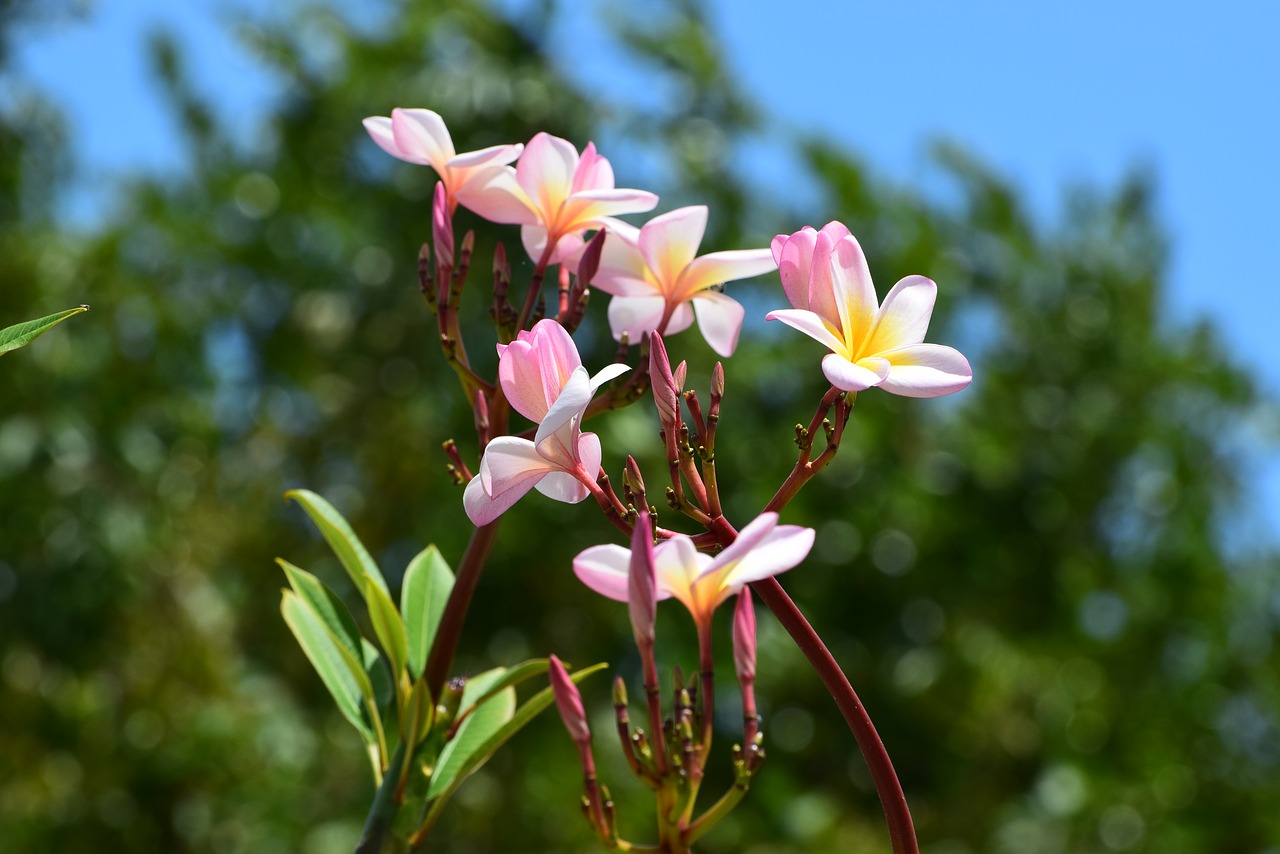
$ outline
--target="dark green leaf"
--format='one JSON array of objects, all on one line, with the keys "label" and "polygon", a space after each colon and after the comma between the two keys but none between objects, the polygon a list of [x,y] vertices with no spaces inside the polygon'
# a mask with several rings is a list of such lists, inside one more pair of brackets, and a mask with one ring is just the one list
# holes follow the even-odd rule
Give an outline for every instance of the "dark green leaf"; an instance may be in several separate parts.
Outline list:
[{"label": "dark green leaf", "polygon": [[77,307],[40,318],[0,329],[0,355],[27,345],[59,323],[73,315],[85,312],[90,308],[86,305]]}]

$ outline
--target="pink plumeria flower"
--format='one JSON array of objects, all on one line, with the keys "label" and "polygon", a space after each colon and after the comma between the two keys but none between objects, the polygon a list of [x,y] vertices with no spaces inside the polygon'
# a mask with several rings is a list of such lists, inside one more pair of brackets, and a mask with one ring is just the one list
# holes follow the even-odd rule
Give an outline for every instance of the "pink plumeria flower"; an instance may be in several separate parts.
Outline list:
[{"label": "pink plumeria flower", "polygon": [[522,225],[522,243],[532,259],[542,260],[549,244],[552,248],[544,263],[558,264],[583,248],[583,231],[600,228],[602,217],[653,210],[659,197],[647,191],[615,188],[613,170],[607,159],[597,153],[593,143],[589,143],[581,155],[569,141],[540,132],[526,146],[515,167],[492,167],[468,187],[461,202],[481,216],[494,222]]},{"label": "pink plumeria flower", "polygon": [[450,134],[441,117],[432,110],[395,108],[390,117],[370,117],[363,120],[365,128],[376,143],[389,154],[406,162],[432,166],[444,184],[451,214],[455,208],[462,194],[471,182],[491,167],[499,167],[516,159],[524,148],[522,144],[500,145],[461,154],[456,153]]},{"label": "pink plumeria flower", "polygon": [[590,378],[569,335],[555,320],[544,319],[508,345],[499,345],[499,381],[512,407],[539,425],[533,441],[513,436],[497,437],[488,443],[477,474],[469,483],[464,494],[464,508],[475,525],[490,524],[532,488],[558,501],[577,503],[586,498],[599,473],[602,453],[598,435],[580,431],[581,419],[598,386],[630,369],[620,364],[610,365]]},{"label": "pink plumeria flower", "polygon": [[819,232],[807,227],[792,235],[777,235],[772,246],[786,293],[794,309],[770,311],[766,319],[779,320],[822,343],[832,351],[821,361],[824,374],[835,387],[852,393],[877,386],[895,394],[911,397],[935,397],[960,391],[972,381],[972,370],[966,358],[952,347],[922,343],[935,304],[937,284],[921,275],[902,278],[878,305],[866,260],[858,242],[841,223],[831,222]]},{"label": "pink plumeria flower", "polygon": [[[714,608],[739,592],[745,584],[778,574],[796,566],[807,556],[814,542],[814,530],[802,527],[778,524],[777,513],[763,513],[743,529],[734,543],[714,557],[698,552],[691,538],[677,534],[654,547],[654,562],[658,600],[674,597],[684,604],[700,627],[709,627]],[[588,587],[607,597],[626,603],[629,597],[630,550],[616,545],[601,545],[584,550],[574,561],[574,572]]]},{"label": "pink plumeria flower", "polygon": [[715,289],[724,282],[751,277],[773,270],[776,266],[769,249],[725,251],[696,256],[706,228],[708,210],[706,206],[689,206],[658,216],[639,228],[612,219],[605,222],[608,232],[603,249],[600,268],[591,282],[594,287],[614,295],[608,310],[611,329],[616,340],[626,331],[630,341],[639,342],[643,334],[661,328],[666,336],[687,329],[696,317],[705,339],[715,352],[728,358],[735,350],[744,315],[742,305]]}]

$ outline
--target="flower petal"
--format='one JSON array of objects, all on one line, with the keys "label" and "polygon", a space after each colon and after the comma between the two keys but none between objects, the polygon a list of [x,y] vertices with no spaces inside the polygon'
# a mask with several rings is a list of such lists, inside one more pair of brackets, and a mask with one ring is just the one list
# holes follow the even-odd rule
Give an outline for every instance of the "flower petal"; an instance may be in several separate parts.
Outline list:
[{"label": "flower petal", "polygon": [[[836,315],[828,314],[832,309],[827,307],[827,286],[816,281],[810,295],[812,302],[820,304],[812,309],[834,321],[837,316],[848,347],[853,355],[864,351],[858,348],[865,341],[876,318],[878,303],[864,253],[853,235],[846,235],[833,245],[828,268],[831,277],[829,291]],[[820,242],[826,239],[826,235],[819,235]]]},{"label": "flower petal", "polygon": [[477,169],[455,192],[461,204],[483,218],[499,224],[535,224],[539,222],[538,214],[532,202],[517,182],[514,170],[507,166],[496,165]]},{"label": "flower petal", "polygon": [[717,284],[756,276],[774,270],[776,266],[769,249],[737,250],[710,253],[695,259],[685,268],[680,276],[676,293],[677,298],[689,298]]},{"label": "flower petal", "polygon": [[387,153],[399,159],[422,164],[423,160],[410,158],[396,145],[390,117],[377,116],[365,118],[363,124],[372,139]]},{"label": "flower petal", "polygon": [[579,163],[579,155],[572,143],[541,131],[531,139],[522,153],[516,167],[516,178],[522,188],[541,214],[545,224],[550,225],[549,220],[556,216],[561,205],[571,192],[574,175]]},{"label": "flower petal", "polygon": [[452,167],[470,169],[488,165],[505,165],[517,159],[523,150],[523,144],[515,144],[497,145],[474,151],[457,154],[449,160],[448,165]]},{"label": "flower petal", "polygon": [[766,320],[779,320],[819,342],[834,352],[842,355],[846,352],[844,342],[832,325],[814,312],[795,309],[782,309],[769,312],[766,316]]},{"label": "flower petal", "polygon": [[508,400],[517,411],[534,422],[541,422],[573,373],[582,364],[571,336],[558,322],[544,318],[532,330],[520,332],[515,340],[508,345],[500,346],[498,371],[499,381]]},{"label": "flower petal", "polygon": [[[814,529],[791,525],[780,525],[771,529],[748,550],[735,554],[736,563],[722,581],[726,596],[736,594],[744,584],[779,574],[795,567],[807,557],[814,543],[815,533]],[[736,542],[720,554],[720,559],[726,559]]]},{"label": "flower petal", "polygon": [[809,301],[809,284],[811,276],[811,265],[818,232],[811,227],[807,226],[785,238],[779,246],[777,237],[774,242],[775,259],[778,265],[780,278],[788,300],[794,308],[802,310],[812,310]]},{"label": "flower petal", "polygon": [[[555,247],[546,260],[546,265],[563,264],[568,258],[580,255],[585,245],[581,233],[562,234]],[[524,225],[521,230],[521,240],[527,254],[535,263],[541,261],[545,252],[548,230],[540,225]]]},{"label": "flower petal", "polygon": [[731,298],[713,291],[705,291],[693,299],[692,303],[699,327],[706,341],[716,353],[724,357],[730,357],[736,348],[745,312],[743,306]]},{"label": "flower petal", "polygon": [[668,295],[674,295],[674,288],[683,271],[694,261],[705,231],[708,213],[707,206],[697,205],[677,209],[652,219],[640,229],[638,247],[647,265]]},{"label": "flower petal", "polygon": [[554,500],[566,503],[575,504],[589,496],[590,492],[575,476],[567,472],[554,471],[544,476],[536,485],[537,491]]},{"label": "flower petal", "polygon": [[628,580],[630,561],[630,550],[617,545],[611,544],[592,547],[580,552],[573,562],[573,572],[587,586],[594,591],[614,600],[625,602],[629,601],[628,590]]},{"label": "flower petal", "polygon": [[887,376],[880,387],[889,392],[907,397],[926,398],[951,394],[968,386],[972,379],[972,369],[966,358],[958,351],[948,346],[929,344],[918,344],[882,352],[880,356],[889,361],[891,366]]},{"label": "flower petal", "polygon": [[876,355],[885,351],[920,344],[924,339],[936,300],[937,286],[933,281],[923,276],[913,275],[901,279],[887,294],[880,308],[866,342],[858,352],[868,355]]},{"label": "flower petal", "polygon": [[532,442],[516,437],[505,436],[493,439],[486,448],[479,474],[470,481],[464,493],[464,508],[472,522],[478,526],[490,523],[504,512],[537,484],[539,480],[552,470],[548,463],[537,454]]},{"label": "flower petal", "polygon": [[614,187],[614,175],[610,162],[598,153],[593,142],[588,142],[575,169],[570,193],[576,193],[587,190],[610,189]]},{"label": "flower petal", "polygon": [[665,308],[665,300],[660,296],[643,297],[623,296],[615,296],[610,301],[607,313],[612,334],[616,340],[620,340],[623,332],[627,333],[629,342],[637,344],[645,333],[656,330]]},{"label": "flower petal", "polygon": [[575,193],[564,202],[556,221],[556,228],[564,233],[597,227],[603,218],[624,214],[647,212],[657,206],[658,196],[646,191],[622,188],[591,190]]},{"label": "flower petal", "polygon": [[619,363],[612,363],[601,370],[591,377],[589,386],[593,396],[601,385],[613,379],[630,370],[630,366]]},{"label": "flower petal", "polygon": [[834,386],[845,391],[860,391],[881,384],[887,376],[890,368],[889,362],[884,359],[871,358],[860,360],[859,364],[854,364],[842,356],[834,353],[826,356],[822,362],[823,373]]},{"label": "flower petal", "polygon": [[534,440],[535,445],[542,446],[544,442],[565,427],[577,427],[579,418],[589,403],[592,395],[589,385],[589,379],[585,368],[579,366],[573,372],[540,424]]},{"label": "flower petal", "polygon": [[655,546],[654,555],[654,566],[659,599],[673,596],[683,603],[697,619],[701,619],[702,613],[705,609],[700,606],[694,584],[705,567],[711,563],[711,558],[698,552],[691,539],[686,536],[678,535]]},{"label": "flower petal", "polygon": [[397,146],[408,155],[423,158],[417,162],[429,163],[439,172],[444,172],[447,162],[456,154],[448,129],[439,114],[427,109],[397,109],[392,110],[391,123]]}]

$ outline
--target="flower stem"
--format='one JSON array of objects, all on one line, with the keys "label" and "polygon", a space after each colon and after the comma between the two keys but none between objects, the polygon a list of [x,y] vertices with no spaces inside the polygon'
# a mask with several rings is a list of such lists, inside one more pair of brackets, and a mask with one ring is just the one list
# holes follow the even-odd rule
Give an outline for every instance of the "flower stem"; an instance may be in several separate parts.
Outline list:
[{"label": "flower stem", "polygon": [[488,556],[496,539],[501,518],[493,522],[476,528],[469,541],[460,564],[424,669],[426,684],[433,700],[439,698],[453,660],[468,608]]}]

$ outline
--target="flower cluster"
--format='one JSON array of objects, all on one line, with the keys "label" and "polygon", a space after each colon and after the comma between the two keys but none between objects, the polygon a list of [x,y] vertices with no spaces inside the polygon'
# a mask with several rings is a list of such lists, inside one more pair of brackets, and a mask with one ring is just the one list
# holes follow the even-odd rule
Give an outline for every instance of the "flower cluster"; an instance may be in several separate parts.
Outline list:
[{"label": "flower cluster", "polygon": [[[774,576],[800,565],[815,543],[811,528],[780,524],[779,511],[836,453],[857,392],[874,387],[906,397],[934,397],[960,391],[973,377],[967,359],[951,347],[924,343],[938,287],[923,276],[907,276],[878,301],[861,246],[841,222],[779,235],[766,248],[699,253],[709,220],[706,206],[681,207],[634,226],[619,217],[655,210],[659,197],[644,190],[616,187],[612,164],[590,143],[581,151],[564,139],[539,132],[525,144],[500,145],[459,154],[441,117],[428,109],[400,109],[364,121],[372,140],[397,159],[433,168],[440,178],[432,216],[435,265],[421,264],[423,291],[438,317],[441,343],[474,409],[481,454],[474,476],[452,440],[445,447],[480,543],[490,543],[496,521],[532,489],[566,504],[594,498],[607,519],[630,539],[629,547],[609,543],[585,549],[572,564],[574,573],[589,589],[627,604],[644,677],[648,731],[630,724],[624,683],[615,682],[616,725],[631,769],[658,798],[660,847],[643,850],[686,851],[742,797],[764,757],[754,697],[756,670],[753,588],[783,620],[840,702],[864,750],[880,743],[847,681]],[[725,516],[715,464],[725,369],[717,362],[705,411],[695,390],[685,390],[687,366],[668,362],[666,340],[696,323],[713,352],[727,358],[737,350],[747,311],[722,286],[777,270],[789,306],[767,314],[824,345],[821,369],[830,386],[810,422],[796,429],[799,459],[770,502],[738,532]],[[469,233],[457,247],[452,222],[458,205],[496,224],[520,225],[521,244],[535,266],[520,311],[507,300],[512,278],[503,247],[497,248],[492,309],[498,341],[497,378],[485,379],[473,369],[463,346],[457,311],[475,242]],[[600,436],[582,428],[591,416],[638,399],[651,387],[671,484],[663,490],[670,508],[702,529],[694,535],[659,526],[639,466],[628,456],[620,496],[608,482]],[[734,598],[733,654],[744,710],[743,741],[734,748],[734,788],[699,818],[693,814],[714,727],[712,627],[716,608]],[[552,655],[549,665],[554,698],[584,764],[584,811],[608,847],[635,849],[617,835],[609,792],[597,782],[584,704],[566,668]],[[699,671],[687,682],[677,668],[673,695],[665,711],[654,657],[656,604],[667,597],[681,601],[695,622],[699,645]],[[589,373],[572,338],[591,288],[610,294],[607,322],[620,347],[615,362]],[[880,789],[895,840],[911,832],[901,793]],[[551,267],[558,268],[550,307],[540,286]],[[508,429],[511,411],[532,423],[521,432]],[[868,754],[868,762],[888,765],[888,779],[898,783],[886,756]],[[627,365],[630,347],[639,345],[639,359]],[[630,372],[624,384],[604,385]]]}]

